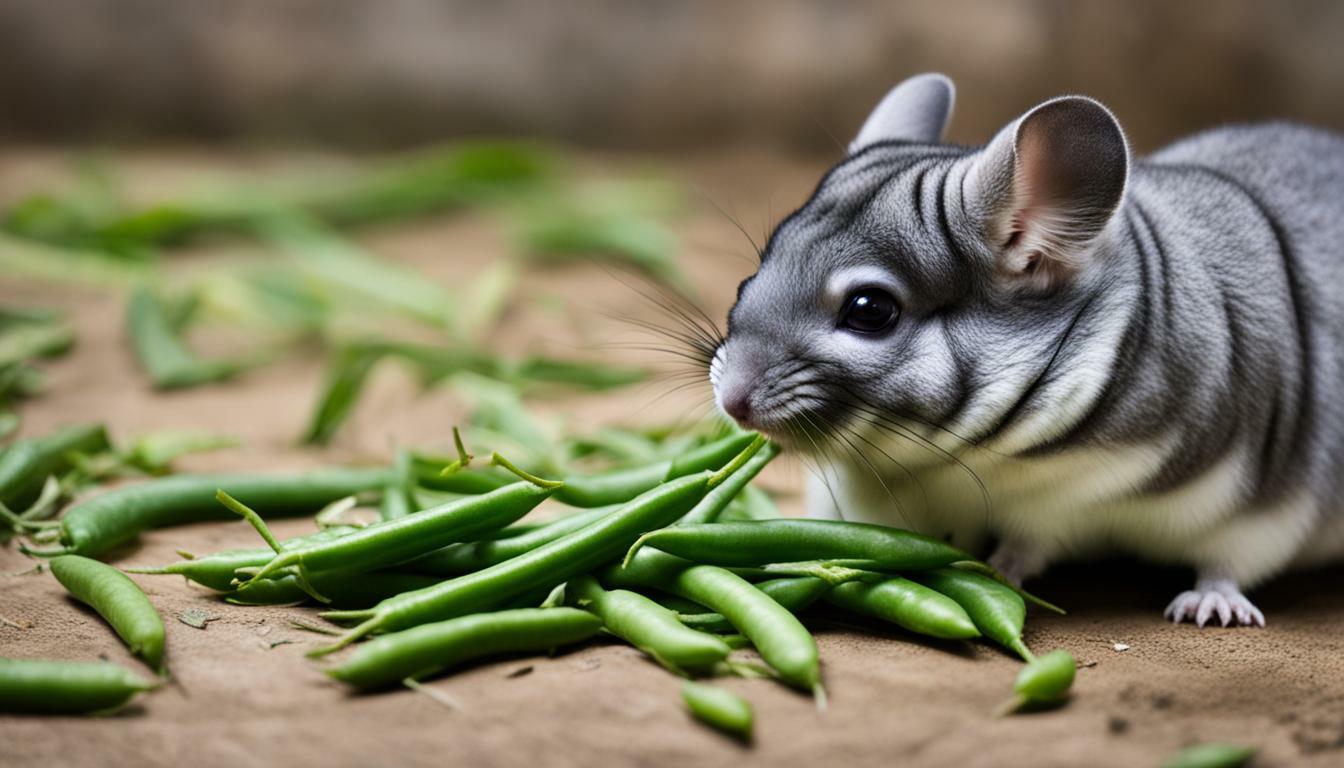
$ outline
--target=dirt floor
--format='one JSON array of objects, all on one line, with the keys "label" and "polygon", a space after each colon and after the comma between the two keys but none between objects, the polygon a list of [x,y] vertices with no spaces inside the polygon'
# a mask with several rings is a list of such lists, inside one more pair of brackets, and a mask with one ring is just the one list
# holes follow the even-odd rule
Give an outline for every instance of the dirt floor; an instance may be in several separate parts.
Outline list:
[{"label": "dirt floor", "polygon": [[[1035,649],[1068,648],[1082,661],[1072,702],[1057,711],[1000,719],[989,714],[1007,693],[1020,664],[986,645],[942,645],[901,635],[826,626],[817,629],[831,708],[820,715],[809,699],[766,681],[725,681],[757,706],[757,744],[745,749],[689,721],[678,698],[679,682],[630,648],[601,643],[551,658],[510,660],[477,666],[432,684],[461,705],[455,712],[409,690],[357,697],[326,679],[302,653],[323,639],[289,625],[309,608],[236,608],[174,577],[136,577],[166,619],[173,683],[110,718],[0,717],[0,764],[56,766],[377,765],[671,765],[1148,766],[1190,742],[1225,740],[1261,746],[1260,766],[1344,766],[1344,571],[1284,577],[1254,595],[1270,619],[1267,630],[1173,628],[1159,616],[1167,600],[1186,584],[1186,574],[1113,562],[1055,572],[1035,586],[1071,611],[1069,616],[1032,615],[1026,638]],[[237,383],[165,395],[152,395],[129,357],[121,325],[121,297],[105,291],[56,287],[0,275],[0,302],[63,306],[74,312],[81,340],[73,355],[49,365],[51,392],[23,409],[27,434],[78,421],[105,420],[119,437],[164,428],[221,430],[242,437],[246,447],[184,461],[187,470],[300,468],[341,461],[385,460],[393,445],[440,445],[462,406],[444,391],[421,393],[397,370],[382,371],[350,424],[325,452],[294,447],[320,378],[320,359],[300,356],[254,372]],[[0,655],[90,660],[102,657],[137,667],[109,629],[12,548],[0,549],[0,615],[23,628],[0,624]],[[581,267],[537,271],[528,278],[528,295],[560,297],[571,310],[560,323],[554,315],[515,311],[497,338],[508,348],[616,355],[608,343],[630,332],[601,313],[654,317],[650,303],[603,269]],[[757,233],[810,192],[819,164],[726,154],[672,164],[674,171]],[[456,283],[508,248],[506,236],[486,218],[456,217],[370,232],[360,239],[372,249]],[[681,223],[689,268],[711,313],[722,317],[739,278],[751,270],[750,248],[726,218],[705,207]],[[580,424],[671,421],[704,406],[705,389],[662,397],[671,384],[657,383],[620,393],[539,403],[539,410]],[[204,168],[235,173],[296,160],[277,156],[154,152],[128,158],[131,179],[148,190],[169,189]],[[252,531],[240,522],[151,532],[112,559],[119,565],[168,563],[178,548],[199,552],[257,543]],[[0,151],[0,199],[9,200],[60,172],[60,152]],[[798,491],[802,473],[785,462],[766,477],[774,490]],[[175,619],[191,607],[218,617],[200,630]],[[211,254],[188,254],[180,270],[208,268]],[[277,532],[296,535],[311,524],[287,520]],[[628,159],[601,158],[592,167],[630,166]]]}]

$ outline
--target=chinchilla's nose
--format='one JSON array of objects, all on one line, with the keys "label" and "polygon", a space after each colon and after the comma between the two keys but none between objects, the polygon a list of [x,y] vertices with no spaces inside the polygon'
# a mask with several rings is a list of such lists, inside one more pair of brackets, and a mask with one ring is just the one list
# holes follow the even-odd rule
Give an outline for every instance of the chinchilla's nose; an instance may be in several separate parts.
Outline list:
[{"label": "chinchilla's nose", "polygon": [[752,413],[751,404],[751,398],[754,388],[751,382],[736,382],[722,392],[720,400],[721,406],[728,415],[741,424],[749,423]]}]

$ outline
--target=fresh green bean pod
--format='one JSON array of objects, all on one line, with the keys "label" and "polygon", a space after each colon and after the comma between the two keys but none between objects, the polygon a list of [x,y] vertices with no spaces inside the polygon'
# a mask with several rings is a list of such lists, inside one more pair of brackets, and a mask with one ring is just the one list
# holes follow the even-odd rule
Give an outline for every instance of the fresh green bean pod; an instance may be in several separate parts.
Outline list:
[{"label": "fresh green bean pod", "polygon": [[393,467],[396,479],[388,484],[383,489],[379,507],[379,518],[384,521],[407,516],[420,510],[415,494],[416,474],[414,459],[411,454],[405,451],[398,451]]},{"label": "fresh green bean pod", "polygon": [[233,513],[220,506],[215,497],[218,488],[250,500],[271,516],[311,514],[336,499],[384,486],[391,478],[391,470],[387,468],[345,468],[318,470],[296,475],[233,474],[176,475],[111,490],[74,505],[64,514],[60,529],[61,550],[31,552],[38,555],[74,554],[96,556],[137,537],[140,532],[154,528],[198,522],[236,519]]},{"label": "fresh green bean pod", "polygon": [[[801,577],[787,577],[758,582],[753,585],[795,615],[809,607],[827,594],[833,585],[817,577],[803,576]],[[737,631],[721,614],[709,612],[682,613],[677,616],[682,623],[699,630],[712,632]]]},{"label": "fresh green bean pod", "polygon": [[1076,675],[1076,663],[1073,656],[1066,650],[1056,650],[1040,656],[1025,664],[1019,673],[1013,686],[1014,698],[1005,705],[1003,712],[1016,710],[1026,707],[1042,707],[1054,705],[1066,698]]},{"label": "fresh green bean pod", "polygon": [[756,486],[747,486],[742,493],[720,516],[718,520],[725,522],[738,522],[781,519],[782,515],[774,501],[767,492]]},{"label": "fresh green bean pod", "polygon": [[941,639],[966,639],[979,637],[980,633],[963,608],[953,599],[922,585],[903,578],[893,578],[876,583],[850,582],[837,585],[826,595],[826,600],[837,607],[895,623],[913,632]]},{"label": "fresh green bean pod", "polygon": [[971,559],[968,554],[941,541],[903,530],[877,525],[827,520],[786,519],[777,520],[678,526],[652,531],[642,536],[630,550],[631,555],[647,544],[667,553],[704,563],[725,566],[756,566],[774,563],[821,560],[861,561],[872,570],[923,570]]},{"label": "fresh green bean pod", "polygon": [[721,687],[687,680],[683,685],[682,698],[691,714],[698,720],[722,732],[747,742],[751,741],[753,733],[753,708],[747,700]]},{"label": "fresh green bean pod", "polygon": [[187,348],[177,334],[162,301],[145,286],[138,286],[133,292],[127,308],[127,328],[135,354],[156,388],[163,390],[188,387],[231,377],[243,368],[238,362],[201,359]]},{"label": "fresh green bean pod", "polygon": [[[159,567],[123,568],[123,572],[150,575],[180,575],[205,587],[223,592],[234,591],[235,570],[246,568],[262,568],[276,555],[269,547],[225,550],[199,557],[187,559]],[[307,535],[291,538],[281,542],[282,548],[289,548],[312,542],[317,542],[335,539],[358,530],[352,526],[334,526]]]},{"label": "fresh green bean pod", "polygon": [[675,459],[652,463],[640,467],[566,479],[556,498],[563,503],[579,507],[597,507],[624,503],[668,480],[722,467],[748,446],[756,437],[754,433],[743,433],[729,436],[691,450]]},{"label": "fresh green bean pod", "polygon": [[1025,622],[1026,608],[1024,600],[1012,589],[988,577],[956,568],[941,568],[910,575],[912,579],[955,600],[964,610],[982,634],[1017,654],[1025,661],[1030,662],[1034,657],[1022,640],[1022,633]]},{"label": "fresh green bean pod", "polygon": [[748,460],[765,441],[761,437],[718,472],[704,472],[668,481],[637,497],[595,523],[521,555],[476,572],[445,581],[430,588],[396,596],[367,611],[338,611],[321,614],[328,619],[362,622],[332,646],[315,652],[319,654],[335,650],[373,631],[389,631],[492,608],[520,594],[554,585],[588,572],[615,558],[643,532],[674,522]]},{"label": "fresh green bean pod", "polygon": [[142,658],[153,668],[163,672],[163,659],[165,631],[162,619],[145,594],[131,579],[115,568],[95,560],[75,555],[56,557],[50,563],[51,572],[74,597],[90,606],[111,626],[127,645],[132,653]]},{"label": "fresh green bean pod", "polygon": [[815,640],[793,614],[749,582],[723,568],[701,565],[653,550],[646,550],[625,564],[604,569],[601,574],[604,582],[619,587],[653,587],[705,605],[723,616],[739,631],[750,639],[765,662],[778,671],[784,680],[805,690],[818,690],[820,683],[819,657]]},{"label": "fresh green bean pod", "polygon": [[765,466],[779,454],[780,449],[772,443],[767,443],[760,451],[737,472],[720,486],[711,492],[685,516],[676,525],[687,525],[713,523],[732,501],[742,493]]},{"label": "fresh green bean pod", "polygon": [[378,522],[336,539],[307,543],[280,551],[251,580],[256,581],[287,567],[298,566],[303,572],[373,570],[397,565],[453,543],[463,541],[504,527],[523,517],[557,490],[555,485],[538,485],[528,481],[521,481],[479,496],[468,497],[404,517]]},{"label": "fresh green bean pod", "polygon": [[1257,748],[1225,743],[1212,742],[1192,746],[1180,751],[1163,763],[1161,768],[1239,768],[1247,764],[1258,752]]},{"label": "fresh green bean pod", "polygon": [[726,659],[731,650],[721,639],[689,628],[681,623],[674,612],[637,593],[626,590],[605,591],[593,577],[583,576],[568,581],[565,589],[567,599],[577,606],[593,613],[603,620],[604,629],[627,641],[665,666],[677,672],[705,672]]},{"label": "fresh green bean pod", "polygon": [[[611,506],[588,509],[512,535],[451,545],[402,564],[398,569],[410,572],[443,577],[455,576],[477,571],[515,557],[588,526],[617,510],[620,506]],[[510,529],[503,529],[502,534]]]},{"label": "fresh green bean pod", "polygon": [[464,662],[493,655],[523,652],[544,652],[556,647],[576,643],[594,636],[602,629],[602,620],[587,611],[562,607],[558,608],[526,608],[462,616],[382,636],[360,646],[347,662],[326,671],[331,677],[360,689],[374,689],[432,675]]},{"label": "fresh green bean pod", "polygon": [[78,662],[0,658],[0,711],[12,713],[45,714],[81,714],[106,711],[119,707],[136,694],[158,688],[159,682],[146,680],[119,665],[108,662]]},{"label": "fresh green bean pod", "polygon": [[0,502],[14,510],[18,510],[31,504],[38,495],[47,477],[59,474],[71,468],[67,456],[73,453],[93,454],[110,449],[110,443],[104,427],[96,423],[65,428],[44,436],[17,441],[8,447],[0,457]]},{"label": "fresh green bean pod", "polygon": [[[330,601],[332,606],[342,608],[366,608],[392,596],[428,587],[440,581],[434,577],[391,571],[376,571],[368,573],[348,572],[318,572],[309,577],[310,585]],[[268,605],[289,604],[310,600],[297,575],[278,575],[274,577],[250,582],[225,595],[226,602],[242,605]]]}]

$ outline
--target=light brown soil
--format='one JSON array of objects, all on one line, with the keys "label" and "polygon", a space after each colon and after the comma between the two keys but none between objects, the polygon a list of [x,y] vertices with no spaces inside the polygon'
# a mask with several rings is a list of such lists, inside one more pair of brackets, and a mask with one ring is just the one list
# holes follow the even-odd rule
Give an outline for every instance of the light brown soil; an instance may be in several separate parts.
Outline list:
[{"label": "light brown soil", "polygon": [[[1185,574],[1109,563],[1059,572],[1037,584],[1038,590],[1072,609],[1070,616],[1033,615],[1026,638],[1035,649],[1068,648],[1083,662],[1071,703],[1057,711],[1000,719],[989,714],[1008,692],[1019,663],[986,645],[938,645],[902,635],[828,626],[817,629],[832,706],[820,715],[809,699],[765,681],[728,680],[723,684],[750,697],[757,709],[757,745],[747,750],[689,721],[679,702],[679,682],[628,647],[600,643],[551,658],[510,660],[480,665],[432,684],[461,704],[455,712],[409,691],[355,697],[325,678],[302,652],[323,639],[288,625],[310,608],[235,608],[173,577],[136,577],[165,617],[174,683],[109,718],[0,717],[0,764],[53,766],[382,765],[694,765],[1145,766],[1196,740],[1226,740],[1262,746],[1258,766],[1344,764],[1344,596],[1338,571],[1283,578],[1254,596],[1270,618],[1265,631],[1172,627],[1160,619],[1161,607],[1184,584]],[[318,359],[299,357],[250,374],[238,383],[167,395],[151,395],[129,358],[120,326],[121,300],[104,292],[47,286],[10,276],[0,279],[0,301],[61,305],[74,311],[81,338],[75,354],[50,366],[51,392],[23,409],[27,433],[82,420],[106,420],[118,436],[162,428],[223,430],[244,438],[247,447],[184,461],[185,469],[290,468],[388,456],[390,445],[439,445],[462,407],[445,391],[421,394],[396,370],[383,373],[334,447],[322,452],[295,448],[321,372]],[[32,562],[11,548],[0,550],[0,616],[26,628],[0,625],[0,655],[88,660],[104,657],[136,667],[110,630],[88,611],[72,603],[49,573],[31,573]],[[559,322],[544,313],[516,311],[497,338],[508,349],[550,348],[616,356],[604,343],[634,335],[593,310],[651,316],[649,304],[603,270],[581,267],[532,273],[527,294],[564,296],[577,320]],[[676,169],[756,232],[808,193],[817,165],[728,155],[685,162]],[[472,273],[508,245],[488,220],[451,218],[368,233],[366,245],[448,280]],[[682,223],[690,268],[711,312],[720,317],[751,263],[741,238],[718,214],[701,212]],[[587,396],[538,406],[577,425],[677,419],[703,401],[703,390],[659,399],[666,382],[613,395]],[[200,552],[257,542],[240,522],[155,531],[113,559],[122,565],[169,562],[178,548]],[[168,188],[201,166],[245,168],[286,159],[157,153],[130,159],[134,179],[148,188]],[[0,155],[0,198],[8,200],[54,173],[55,155],[12,152]],[[786,464],[767,478],[778,490],[797,490],[800,473]],[[175,619],[191,607],[218,617],[201,630]],[[288,520],[275,526],[282,535],[301,532],[309,523]]]}]

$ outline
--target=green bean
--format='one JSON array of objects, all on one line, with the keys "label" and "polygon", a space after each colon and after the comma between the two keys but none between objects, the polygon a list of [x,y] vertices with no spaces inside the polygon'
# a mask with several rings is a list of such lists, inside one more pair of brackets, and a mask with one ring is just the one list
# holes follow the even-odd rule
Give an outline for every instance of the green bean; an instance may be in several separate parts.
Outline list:
[{"label": "green bean", "polygon": [[556,494],[557,500],[569,505],[581,507],[595,507],[623,503],[655,487],[663,481],[721,467],[754,441],[755,433],[744,433],[733,435],[704,445],[683,454],[675,459],[658,462],[635,468],[585,476],[566,478],[564,487]]},{"label": "green bean", "polygon": [[232,361],[201,359],[187,348],[174,330],[163,302],[142,284],[133,291],[127,310],[127,327],[135,353],[155,387],[162,390],[188,387],[229,378],[241,370],[242,364]]},{"label": "green bean", "polygon": [[[535,528],[521,531],[513,535],[451,545],[402,564],[399,568],[409,572],[444,577],[461,575],[482,569],[515,557],[588,526],[619,509],[619,505],[594,508],[563,517]],[[511,529],[507,528],[499,533],[505,533]]]},{"label": "green bean", "polygon": [[826,600],[837,607],[895,623],[913,632],[941,639],[970,639],[981,635],[965,611],[956,601],[929,588],[903,578],[892,578],[877,583],[849,582],[835,586],[826,596]]},{"label": "green bean", "polygon": [[676,614],[643,595],[625,590],[604,590],[593,577],[583,576],[569,580],[566,586],[566,597],[579,607],[589,611],[601,618],[605,629],[630,643],[663,665],[676,672],[705,672],[726,659],[732,650],[719,638],[689,628],[678,621]]},{"label": "green bean", "polygon": [[153,528],[197,522],[235,519],[234,515],[220,506],[215,499],[216,491],[221,488],[255,502],[271,516],[312,514],[332,501],[362,491],[380,488],[389,481],[391,473],[387,468],[350,468],[319,470],[296,475],[223,474],[177,475],[112,490],[76,504],[65,513],[60,528],[61,549],[48,551],[25,550],[39,556],[70,554],[95,556],[133,539],[142,531]]},{"label": "green bean", "polygon": [[688,709],[695,718],[716,729],[746,742],[750,742],[753,734],[753,710],[751,704],[743,698],[723,688],[703,683],[688,680],[683,684],[682,697]]},{"label": "green bean", "polygon": [[334,651],[375,630],[388,631],[492,608],[519,594],[561,583],[610,561],[643,532],[675,521],[746,462],[765,442],[759,437],[721,470],[690,475],[661,484],[593,524],[509,560],[431,587],[391,598],[366,611],[325,612],[323,617],[333,620],[352,620],[361,622],[331,647],[317,650],[316,654]]},{"label": "green bean", "polygon": [[115,568],[98,561],[75,555],[68,555],[54,558],[50,563],[51,572],[74,597],[90,606],[107,621],[128,646],[132,653],[142,658],[152,667],[161,672],[165,670],[163,659],[165,631],[162,619],[142,590],[128,577]]},{"label": "green bean", "polygon": [[[773,579],[755,583],[754,586],[792,613],[796,614],[806,609],[826,595],[832,588],[831,584],[819,578],[810,576]],[[677,616],[684,624],[703,631],[734,631],[732,625],[719,613],[682,613]]]},{"label": "green bean", "polygon": [[763,490],[755,486],[747,486],[742,493],[723,513],[718,520],[725,522],[733,522],[763,520],[776,520],[782,517],[773,499]]},{"label": "green bean", "polygon": [[[264,579],[272,573],[294,565],[305,575],[315,572],[336,570],[355,571],[390,567],[459,541],[501,528],[521,518],[556,491],[559,484],[532,479],[515,483],[480,496],[468,497],[408,516],[376,523],[336,539],[306,543],[294,548],[279,548],[275,557],[251,579]],[[266,535],[263,525],[255,515],[248,516],[225,496],[220,501],[244,515]]]},{"label": "green bean", "polygon": [[942,568],[911,575],[911,578],[955,600],[964,610],[982,634],[1017,654],[1025,661],[1030,662],[1035,657],[1022,641],[1022,632],[1025,621],[1026,608],[1023,599],[1010,588],[988,577],[954,568]]},{"label": "green bean", "polygon": [[695,508],[679,521],[676,525],[687,525],[713,523],[732,500],[744,491],[750,482],[779,452],[779,447],[768,442],[764,448],[728,480],[705,497]]},{"label": "green bean", "polygon": [[1258,748],[1214,742],[1195,745],[1182,750],[1161,764],[1163,768],[1238,768],[1248,763],[1258,752]]},{"label": "green bean", "polygon": [[414,513],[419,509],[414,490],[416,481],[414,463],[410,453],[400,450],[394,463],[395,481],[384,486],[379,509],[379,516],[381,520],[397,519]]},{"label": "green bean", "polygon": [[[391,596],[427,587],[437,583],[439,579],[415,574],[386,571],[375,571],[368,573],[346,572],[319,572],[310,577],[311,587],[330,600],[333,606],[345,608],[367,608]],[[309,596],[304,590],[305,585],[298,575],[277,573],[276,577],[252,581],[225,595],[226,602],[242,605],[268,605],[287,604],[305,601]]]},{"label": "green bean", "polygon": [[724,566],[752,566],[795,561],[832,560],[860,563],[873,570],[925,570],[972,558],[964,552],[943,542],[911,532],[884,526],[836,521],[787,519],[778,520],[679,526],[652,531],[641,537],[630,550],[630,556],[647,544],[665,552],[699,562]]},{"label": "green bean", "polygon": [[13,713],[80,714],[110,710],[120,706],[136,694],[157,688],[161,683],[146,680],[119,665],[107,662],[77,662],[0,658],[0,711]]},{"label": "green bean", "polygon": [[0,457],[0,502],[15,510],[28,506],[38,495],[47,477],[61,473],[72,467],[66,456],[72,453],[92,454],[110,449],[110,444],[103,425],[89,424],[65,428],[44,436],[14,442]]},{"label": "green bean", "polygon": [[[275,552],[268,548],[224,550],[200,557],[192,557],[161,567],[122,568],[123,572],[152,575],[176,574],[216,591],[227,592],[232,591],[236,570],[244,568],[261,568],[274,557]],[[307,543],[331,540],[352,533],[358,529],[351,526],[334,526],[307,535],[291,538],[281,542],[282,548],[291,548]]]},{"label": "green bean", "polygon": [[1013,687],[1014,697],[999,709],[999,713],[1004,714],[1027,707],[1043,707],[1060,703],[1067,695],[1076,675],[1076,664],[1073,656],[1067,650],[1056,650],[1040,656],[1025,664],[1017,677]]},{"label": "green bean", "polygon": [[381,636],[363,645],[342,665],[326,670],[331,677],[361,689],[384,687],[408,679],[419,679],[471,660],[492,655],[530,651],[539,652],[589,639],[601,630],[602,621],[589,612],[570,608],[524,608],[490,613],[467,615]]},{"label": "green bean", "polygon": [[814,639],[793,614],[742,578],[721,567],[700,565],[653,550],[646,550],[625,564],[604,569],[601,575],[604,582],[619,587],[653,587],[694,601],[715,610],[752,641],[762,658],[792,685],[820,694],[820,674],[818,652]]}]

